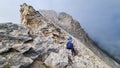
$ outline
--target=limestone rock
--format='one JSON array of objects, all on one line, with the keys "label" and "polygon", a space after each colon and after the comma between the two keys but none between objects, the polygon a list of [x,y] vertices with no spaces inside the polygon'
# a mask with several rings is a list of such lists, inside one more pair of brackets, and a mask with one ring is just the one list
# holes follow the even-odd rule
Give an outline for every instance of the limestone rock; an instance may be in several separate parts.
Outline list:
[{"label": "limestone rock", "polygon": [[[33,47],[36,51],[37,52],[41,53],[39,56],[43,57],[42,56],[41,54],[45,54],[48,53],[46,58],[44,62],[44,60],[42,61],[49,65],[53,65],[53,67],[61,67],[62,64],[64,65],[62,67],[70,67],[77,68],[82,67],[82,68],[86,67],[86,68],[90,67],[92,68],[96,67],[105,68],[103,67],[107,68],[114,67],[114,65],[119,67],[119,64],[117,64],[107,56],[103,53],[100,49],[96,48],[94,43],[88,36],[85,32],[80,25],[78,21],[74,20],[70,15],[64,12],[58,13],[52,10],[39,10],[39,12],[34,9],[32,11],[30,8],[26,9],[30,5],[26,5],[26,7],[24,7],[24,3],[21,7],[21,9],[24,9],[24,13],[21,12],[22,17],[20,17],[25,19],[23,21],[23,19],[21,20],[26,27],[28,27],[30,34],[36,34],[42,36],[36,39],[41,41],[35,41],[33,42],[38,44],[34,44],[34,47]],[[74,40],[74,44],[76,49],[78,53],[77,59],[69,54],[65,48],[65,47],[67,40],[69,34],[73,35],[75,37]],[[69,63],[69,61],[63,61],[65,60],[70,60],[74,63]],[[104,57],[108,57],[109,58],[105,59],[104,58]],[[40,17],[35,17],[38,15]],[[48,43],[43,43],[43,42],[47,42]],[[67,57],[66,59],[63,57]],[[102,66],[99,64],[103,64]],[[71,56],[71,57],[70,59],[69,56]],[[89,65],[92,64],[93,66]],[[33,12],[35,14],[32,14]],[[62,63],[65,63],[65,66],[64,64]],[[37,14],[35,13],[38,12]],[[28,24],[25,23],[27,22]],[[31,14],[29,14],[30,12]],[[49,40],[47,40],[48,38]],[[61,51],[62,49],[62,53]],[[31,11],[28,11],[29,10]],[[50,41],[50,44],[49,42]],[[67,56],[64,56],[65,55]],[[84,64],[81,64],[82,63]]]},{"label": "limestone rock", "polygon": [[6,60],[5,57],[1,56],[0,57],[0,66],[1,68],[4,64],[5,65]]},{"label": "limestone rock", "polygon": [[[25,4],[21,5],[20,11],[21,15],[21,19],[22,25],[20,24],[11,24],[13,23],[0,24],[0,67],[2,67],[6,65],[8,65],[12,68],[120,68],[120,65],[107,55],[99,49],[95,47],[95,45],[92,40],[88,37],[84,30],[81,28],[80,24],[69,15],[68,14],[63,12],[59,14],[52,10],[43,10],[37,11],[31,6],[24,3]],[[70,50],[66,49],[66,44],[68,40],[67,40],[69,35],[73,35],[73,41],[74,47],[77,53],[76,57],[72,55]]]},{"label": "limestone rock", "polygon": [[3,42],[1,42],[0,47],[0,53],[2,53],[7,51],[11,48],[10,47],[9,45],[5,45],[5,43]]}]

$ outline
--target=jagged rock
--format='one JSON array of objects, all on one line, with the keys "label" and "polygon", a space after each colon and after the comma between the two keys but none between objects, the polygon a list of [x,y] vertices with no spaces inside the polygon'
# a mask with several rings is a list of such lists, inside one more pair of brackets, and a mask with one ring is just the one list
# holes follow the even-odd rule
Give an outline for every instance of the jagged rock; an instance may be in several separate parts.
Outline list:
[{"label": "jagged rock", "polygon": [[10,48],[10,46],[5,44],[6,43],[0,42],[0,54],[9,50]]},{"label": "jagged rock", "polygon": [[[61,54],[63,55],[55,53],[51,52],[51,53],[45,61],[46,64],[51,65],[56,68],[65,67],[68,63],[68,57],[67,59],[68,55],[69,54],[63,54],[65,53]],[[65,63],[62,65],[60,64]],[[55,57],[56,57],[56,58],[55,59]]]},{"label": "jagged rock", "polygon": [[1,56],[0,57],[0,68],[5,65],[6,60],[5,57]]},{"label": "jagged rock", "polygon": [[[78,38],[78,39],[74,39],[74,41],[75,47],[78,52],[78,59],[76,59],[73,57],[71,57],[71,60],[77,63],[72,63],[72,65],[69,65],[69,64],[67,60],[66,63],[68,63],[68,65],[65,67],[70,67],[72,66],[76,68],[83,67],[90,67],[90,65],[90,64],[94,64],[91,67],[97,67],[97,64],[103,64],[105,65],[101,65],[103,66],[98,65],[98,67],[103,67],[101,68],[105,67],[110,68],[108,67],[113,66],[117,64],[115,62],[111,60],[109,61],[110,58],[106,59],[103,59],[106,61],[100,60],[103,58],[103,54],[105,54],[99,50],[99,49],[94,46],[95,45],[85,32],[81,27],[78,21],[74,20],[71,16],[66,13],[62,12],[58,14],[54,11],[50,10],[40,10],[39,12],[34,9],[32,12],[27,11],[32,9],[28,8],[30,9],[25,9],[25,7],[21,7],[22,8],[24,8],[24,10],[26,13],[22,13],[21,11],[22,19],[24,16],[24,20],[22,20],[23,24],[27,26],[30,30],[31,35],[32,34],[36,34],[41,35],[43,39],[38,42],[40,43],[35,42],[40,45],[33,45],[36,47],[34,47],[36,51],[40,51],[42,53],[50,53],[50,55],[46,58],[45,63],[52,65],[53,65],[55,68],[58,63],[58,67],[61,66],[62,63],[65,63],[63,62],[64,58],[60,56],[62,56],[60,51],[63,49],[64,49],[63,51],[62,54],[64,54],[64,53],[63,52],[66,51],[65,47],[65,42],[67,42],[67,38],[70,32],[74,37]],[[51,38],[50,41],[51,39],[53,43],[48,45],[48,43],[42,43],[49,41],[45,39],[50,38]],[[50,51],[50,48],[54,49],[52,48],[58,49],[59,52],[55,53],[55,52]],[[31,16],[27,16],[27,12],[28,13],[35,13],[38,12],[38,14],[31,14]],[[76,60],[80,60],[82,63],[82,59],[84,61],[82,65]],[[89,57],[90,57],[88,61],[86,60],[86,56]],[[97,59],[96,60],[92,60],[92,56],[95,56],[93,57]],[[81,43],[79,43],[81,40],[84,44]],[[60,64],[59,61],[59,60],[63,60],[61,62]],[[39,17],[36,17],[36,15],[39,15]],[[65,54],[66,55],[71,55],[66,53]],[[26,8],[30,6],[28,5],[27,5]],[[77,40],[79,39],[80,41],[79,42]],[[104,57],[107,57],[107,56],[104,55]],[[85,44],[87,46],[85,46],[83,45]],[[109,65],[106,64],[107,62]],[[38,37],[37,41],[38,39],[40,40]],[[112,61],[111,63],[109,62]],[[24,4],[22,5],[24,6]],[[62,41],[62,45],[61,43]],[[59,42],[59,46],[58,44]],[[90,51],[89,49],[90,47]],[[32,17],[34,18],[31,18]],[[29,24],[26,24],[27,23]],[[35,24],[32,24],[33,23]],[[48,52],[49,51],[51,52]],[[53,56],[54,55],[56,56]],[[96,56],[97,55],[99,56]],[[99,63],[98,62],[99,60]],[[64,65],[63,66],[64,68]],[[82,66],[83,65],[85,66]]]},{"label": "jagged rock", "polygon": [[[63,12],[58,14],[54,11],[50,10],[43,10],[37,11],[31,6],[24,3],[25,4],[21,5],[20,11],[21,15],[21,19],[22,25],[12,24],[13,23],[0,24],[0,67],[2,67],[7,64],[12,68],[120,68],[120,65],[112,59],[99,49],[95,47],[95,45],[93,41],[89,38],[85,32],[81,27],[79,23],[72,18],[73,17]],[[67,40],[69,35],[73,35],[73,42],[76,52],[77,50],[77,55],[73,57],[71,51],[66,49],[66,44],[68,40]]]},{"label": "jagged rock", "polygon": [[15,66],[20,67],[22,65],[28,65],[34,61],[30,58],[26,57],[25,58],[22,54],[18,53],[12,53],[8,55],[9,59],[8,62],[11,66]]},{"label": "jagged rock", "polygon": [[36,58],[39,54],[32,48],[31,48],[22,54],[25,56],[30,57],[33,59]]},{"label": "jagged rock", "polygon": [[54,68],[52,66],[48,65],[47,65],[43,62],[39,60],[35,60],[32,64],[27,67],[28,68]]}]

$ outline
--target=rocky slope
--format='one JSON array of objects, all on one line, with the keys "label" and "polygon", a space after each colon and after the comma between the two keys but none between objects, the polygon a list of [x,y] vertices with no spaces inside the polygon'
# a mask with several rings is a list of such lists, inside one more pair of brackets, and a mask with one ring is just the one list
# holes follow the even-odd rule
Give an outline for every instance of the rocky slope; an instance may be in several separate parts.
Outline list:
[{"label": "rocky slope", "polygon": [[[69,15],[63,12],[58,14],[54,11],[50,10],[44,10],[36,11],[33,7],[26,4],[24,4],[20,6],[21,20],[22,24],[14,24],[10,23],[4,24],[0,24],[0,68],[4,68],[8,67],[13,68],[120,68],[120,65],[106,55],[100,50],[96,47],[95,46],[94,42],[89,38],[85,32],[81,27],[80,24]],[[76,56],[72,56],[71,53],[71,51],[66,49],[66,44],[68,40],[67,40],[69,35],[73,35],[74,36],[73,41],[74,46],[77,53],[77,55]]]}]

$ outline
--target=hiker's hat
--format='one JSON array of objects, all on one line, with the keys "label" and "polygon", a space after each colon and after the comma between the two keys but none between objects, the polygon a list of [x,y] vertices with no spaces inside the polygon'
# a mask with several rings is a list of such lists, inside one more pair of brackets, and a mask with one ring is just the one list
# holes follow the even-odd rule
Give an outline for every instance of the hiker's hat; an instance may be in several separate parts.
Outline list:
[{"label": "hiker's hat", "polygon": [[68,40],[72,41],[72,36],[70,35],[68,39]]}]

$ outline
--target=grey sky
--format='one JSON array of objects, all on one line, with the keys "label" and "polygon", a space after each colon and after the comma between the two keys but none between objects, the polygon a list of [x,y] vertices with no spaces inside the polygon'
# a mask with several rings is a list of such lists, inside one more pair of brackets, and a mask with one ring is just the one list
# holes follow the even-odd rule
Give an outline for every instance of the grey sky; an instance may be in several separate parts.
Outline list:
[{"label": "grey sky", "polygon": [[120,57],[119,48],[120,50],[120,30],[119,32],[120,26],[120,0],[73,0],[75,1],[71,0],[11,0],[1,0],[0,3],[0,22],[8,22],[10,21],[16,23],[20,23],[19,6],[21,4],[25,2],[26,3],[31,5],[36,9],[41,9],[54,10],[58,12],[63,12],[63,11],[68,13],[73,16],[73,18],[79,21],[81,25],[87,32],[90,36],[92,38],[98,42],[99,42],[100,47],[108,51],[112,54],[114,54]]}]

